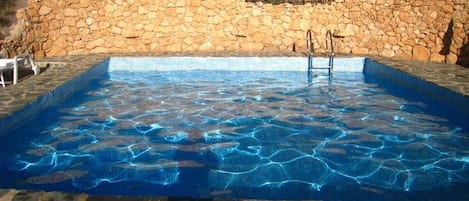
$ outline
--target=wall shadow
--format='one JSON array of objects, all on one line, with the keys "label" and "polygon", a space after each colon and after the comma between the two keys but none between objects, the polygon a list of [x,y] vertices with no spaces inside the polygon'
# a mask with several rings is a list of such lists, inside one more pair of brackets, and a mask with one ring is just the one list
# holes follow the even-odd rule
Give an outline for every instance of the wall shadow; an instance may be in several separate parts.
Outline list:
[{"label": "wall shadow", "polygon": [[[448,55],[450,54],[450,50],[452,43],[454,35],[454,31],[453,30],[454,26],[454,22],[452,18],[448,25],[447,29],[443,37],[443,46],[439,53],[441,55],[445,56],[445,63],[448,63]],[[466,35],[464,39],[464,45],[460,48],[458,53],[457,55],[457,59],[456,64],[460,65],[464,67],[469,68],[469,35]]]},{"label": "wall shadow", "polygon": [[449,23],[446,31],[443,37],[443,46],[439,53],[441,55],[445,56],[445,63],[447,63],[447,58],[450,52],[450,48],[451,46],[454,33],[453,31],[454,23],[453,19],[451,19],[450,23]]},{"label": "wall shadow", "polygon": [[469,68],[469,36],[466,36],[464,45],[461,48],[458,55],[457,55],[458,57],[456,63],[457,64],[467,68]]}]

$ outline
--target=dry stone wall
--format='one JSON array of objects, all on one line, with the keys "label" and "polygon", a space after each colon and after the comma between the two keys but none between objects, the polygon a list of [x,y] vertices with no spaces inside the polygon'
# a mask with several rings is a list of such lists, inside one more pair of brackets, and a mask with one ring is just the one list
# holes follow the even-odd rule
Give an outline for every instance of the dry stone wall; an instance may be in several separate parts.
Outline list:
[{"label": "dry stone wall", "polygon": [[[304,51],[306,30],[311,29],[317,51],[323,51],[325,46],[325,32],[330,29],[335,35],[336,51],[342,53],[383,55],[389,57],[409,58],[418,60],[454,63],[467,63],[469,32],[469,0],[337,0],[331,3],[296,5],[286,4],[276,5],[246,2],[242,0],[54,0],[29,0],[29,7],[18,14],[25,27],[20,39],[22,48],[31,50],[39,57],[46,56],[98,53],[153,52],[210,51],[241,50],[251,51],[276,50],[289,50]],[[4,46],[13,46],[14,41],[5,41]]]}]

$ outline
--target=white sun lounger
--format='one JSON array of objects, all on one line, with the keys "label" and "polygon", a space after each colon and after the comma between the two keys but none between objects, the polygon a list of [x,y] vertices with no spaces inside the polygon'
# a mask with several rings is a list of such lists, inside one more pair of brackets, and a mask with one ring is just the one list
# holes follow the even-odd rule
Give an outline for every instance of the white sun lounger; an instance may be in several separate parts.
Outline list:
[{"label": "white sun lounger", "polygon": [[12,70],[13,70],[13,84],[17,84],[18,80],[18,68],[21,67],[30,66],[32,70],[33,70],[35,75],[39,74],[40,70],[38,66],[34,63],[32,56],[28,54],[21,54],[12,59],[0,59],[0,85],[1,83],[3,87],[5,87],[5,83],[3,74],[7,71]]}]

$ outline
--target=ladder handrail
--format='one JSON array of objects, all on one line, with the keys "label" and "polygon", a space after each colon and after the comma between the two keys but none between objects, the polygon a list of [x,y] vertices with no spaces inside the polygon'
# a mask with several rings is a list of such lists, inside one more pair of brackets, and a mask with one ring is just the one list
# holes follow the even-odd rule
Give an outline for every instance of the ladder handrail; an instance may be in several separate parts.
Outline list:
[{"label": "ladder handrail", "polygon": [[[330,77],[333,70],[334,64],[334,58],[335,54],[334,50],[333,37],[331,30],[327,30],[325,39],[326,45],[326,55],[329,59],[328,66],[326,67],[319,67],[317,68],[324,69],[324,68],[328,69],[329,75]],[[306,52],[308,59],[308,72],[314,69],[312,62],[314,54],[314,44],[312,41],[312,33],[310,29],[306,31]]]},{"label": "ladder handrail", "polygon": [[306,50],[308,54],[312,54],[315,52],[313,52],[314,50],[312,40],[312,33],[310,29],[308,31],[307,29],[306,36],[306,49],[308,50]]},{"label": "ladder handrail", "polygon": [[312,57],[314,54],[314,43],[312,41],[312,33],[310,29],[308,29],[306,35],[306,52],[308,59],[308,73],[312,68]]},{"label": "ladder handrail", "polygon": [[334,49],[333,40],[333,36],[330,30],[327,30],[326,35],[326,54],[329,58],[329,65],[331,69],[332,71],[333,69],[333,63],[335,54]]}]

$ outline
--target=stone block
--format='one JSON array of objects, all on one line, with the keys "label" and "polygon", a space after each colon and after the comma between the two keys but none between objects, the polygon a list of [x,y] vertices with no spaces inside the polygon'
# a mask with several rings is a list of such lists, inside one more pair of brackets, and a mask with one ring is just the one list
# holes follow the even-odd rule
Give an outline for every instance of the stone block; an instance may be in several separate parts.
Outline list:
[{"label": "stone block", "polygon": [[101,39],[99,39],[94,40],[90,42],[85,46],[89,49],[94,49],[94,48],[103,46],[105,42],[104,39],[100,38]]},{"label": "stone block", "polygon": [[137,32],[134,30],[136,29],[130,28],[126,29],[123,29],[122,31],[122,35],[126,38],[139,38],[139,36]]},{"label": "stone block", "polygon": [[70,30],[68,26],[64,26],[60,29],[59,33],[62,35],[66,35],[70,34]]},{"label": "stone block", "polygon": [[446,58],[446,63],[453,64],[454,64],[458,61],[458,57],[455,53],[451,53],[447,55]]},{"label": "stone block", "polygon": [[188,45],[192,45],[194,42],[192,38],[193,37],[187,37],[183,39],[183,44]]},{"label": "stone block", "polygon": [[140,30],[144,29],[144,25],[141,23],[137,23],[136,25],[135,23],[135,28],[136,30]]},{"label": "stone block", "polygon": [[430,57],[430,61],[435,62],[441,62],[441,63],[445,62],[445,56],[438,53],[432,53]]},{"label": "stone block", "polygon": [[209,9],[215,9],[216,7],[217,1],[213,0],[203,0],[202,2],[201,0],[201,5],[206,8]]},{"label": "stone block", "polygon": [[48,14],[52,12],[52,8],[45,6],[41,6],[41,8],[39,10],[39,15],[43,16]]},{"label": "stone block", "polygon": [[64,22],[63,20],[63,25],[61,26],[71,26],[76,27],[77,25],[76,19],[72,17],[65,17]]},{"label": "stone block", "polygon": [[144,32],[152,32],[156,30],[156,28],[154,24],[147,24],[146,26],[145,24],[143,28]]},{"label": "stone block", "polygon": [[138,14],[141,15],[147,14],[148,12],[143,6],[139,6],[137,9]]},{"label": "stone block", "polygon": [[81,49],[85,47],[85,43],[82,41],[74,41],[72,47],[75,49]]},{"label": "stone block", "polygon": [[122,33],[122,29],[116,26],[112,26],[111,29],[111,33],[116,34],[121,34]]},{"label": "stone block", "polygon": [[285,31],[283,27],[278,25],[277,25],[273,27],[272,34],[275,36],[282,35]]},{"label": "stone block", "polygon": [[105,4],[104,11],[107,13],[114,13],[114,12],[116,9],[114,5],[112,4],[107,4],[106,6]]},{"label": "stone block", "polygon": [[117,24],[118,27],[123,28],[125,28],[129,25],[124,21],[119,21]]},{"label": "stone block", "polygon": [[74,17],[78,15],[78,10],[70,8],[65,8],[63,11],[64,16],[69,17]]},{"label": "stone block", "polygon": [[193,16],[193,21],[197,23],[203,23],[207,21],[208,19],[209,18],[205,15],[199,14]]},{"label": "stone block", "polygon": [[262,43],[250,42],[243,42],[239,45],[241,45],[241,49],[243,50],[250,51],[259,51],[264,49],[264,45]]},{"label": "stone block", "polygon": [[364,47],[355,47],[351,48],[351,53],[354,54],[367,54],[369,53],[369,49]]},{"label": "stone block", "polygon": [[181,44],[180,42],[175,42],[170,44],[169,43],[166,47],[162,47],[167,51],[172,52],[180,52],[181,50],[182,45]]},{"label": "stone block", "polygon": [[424,46],[419,45],[415,46],[414,46],[412,50],[412,59],[423,61],[428,61],[430,58],[430,53],[428,49]]},{"label": "stone block", "polygon": [[108,52],[107,48],[101,47],[97,47],[95,48],[90,50],[90,53],[94,54],[97,53],[106,53]]},{"label": "stone block", "polygon": [[45,50],[47,56],[48,55],[67,55],[67,50],[66,52],[65,48],[53,47],[53,48]]},{"label": "stone block", "polygon": [[203,51],[213,51],[217,48],[209,41],[207,42],[206,42],[200,46],[198,50]]},{"label": "stone block", "polygon": [[155,33],[153,32],[145,32],[144,34],[143,32],[142,39],[146,40],[144,39],[151,39],[155,38]]},{"label": "stone block", "polygon": [[190,5],[193,7],[199,7],[201,4],[201,0],[190,0]]},{"label": "stone block", "polygon": [[38,50],[34,52],[34,58],[36,59],[40,59],[45,57],[46,55],[45,51],[43,50]]},{"label": "stone block", "polygon": [[258,33],[254,33],[253,38],[254,42],[263,42],[264,40],[264,35],[266,34],[262,33],[256,32]]},{"label": "stone block", "polygon": [[347,24],[345,27],[345,29],[338,33],[341,36],[346,37],[355,35],[354,26],[353,24]]},{"label": "stone block", "polygon": [[116,48],[121,49],[126,47],[127,46],[126,42],[122,39],[117,40],[113,41],[113,45],[115,49]]},{"label": "stone block", "polygon": [[88,25],[92,25],[95,21],[93,18],[89,17],[87,19],[86,17],[85,23]]},{"label": "stone block", "polygon": [[387,57],[393,57],[395,56],[395,52],[391,49],[386,48],[381,51],[381,55]]}]

